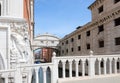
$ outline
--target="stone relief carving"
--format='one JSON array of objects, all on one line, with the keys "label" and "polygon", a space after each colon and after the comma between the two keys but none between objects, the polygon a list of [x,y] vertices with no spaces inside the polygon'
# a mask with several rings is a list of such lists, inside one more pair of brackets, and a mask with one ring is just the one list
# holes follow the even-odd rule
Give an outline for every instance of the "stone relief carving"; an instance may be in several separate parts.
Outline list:
[{"label": "stone relief carving", "polygon": [[17,61],[18,63],[20,59],[21,60],[24,60],[25,62],[29,62],[27,61],[29,60],[31,56],[30,52],[31,54],[30,46],[29,37],[27,27],[27,25],[25,24],[22,26],[16,26],[16,24],[12,24],[14,25],[11,25],[11,48],[10,53],[11,51],[11,57],[15,57],[11,59],[13,59]]}]

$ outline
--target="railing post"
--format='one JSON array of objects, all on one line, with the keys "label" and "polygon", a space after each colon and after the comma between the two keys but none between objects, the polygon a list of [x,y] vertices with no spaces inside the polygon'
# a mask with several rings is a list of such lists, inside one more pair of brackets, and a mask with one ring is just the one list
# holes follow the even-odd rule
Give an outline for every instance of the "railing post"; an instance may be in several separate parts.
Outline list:
[{"label": "railing post", "polygon": [[112,59],[109,59],[109,74],[113,73],[112,72]]},{"label": "railing post", "polygon": [[65,60],[64,62],[63,60],[62,65],[63,71],[62,69],[63,73],[63,78],[67,77],[65,75]]},{"label": "railing post", "polygon": [[75,62],[76,66],[76,77],[78,77],[78,61]]},{"label": "railing post", "polygon": [[46,76],[46,68],[43,68],[43,79],[44,77],[43,83],[46,83],[46,79],[47,81]]},{"label": "railing post", "polygon": [[52,76],[52,83],[57,83],[58,77],[58,62],[56,58],[56,54],[57,53],[53,52],[52,63],[53,63]]},{"label": "railing post", "polygon": [[35,68],[35,72],[36,78],[36,83],[39,83],[39,75],[38,77],[39,68]]},{"label": "railing post", "polygon": [[101,75],[101,65],[100,67],[101,60],[98,60],[98,75]]},{"label": "railing post", "polygon": [[15,75],[15,83],[22,83],[22,75],[20,67],[20,66],[19,64],[16,68]]},{"label": "railing post", "polygon": [[106,59],[104,59],[104,75],[106,75]]},{"label": "railing post", "polygon": [[69,61],[69,77],[72,78],[72,61]]},{"label": "railing post", "polygon": [[114,63],[114,72],[116,75],[117,71],[117,62],[115,58]]},{"label": "railing post", "polygon": [[82,75],[84,78],[85,74],[85,61],[82,61]]},{"label": "railing post", "polygon": [[95,74],[95,60],[93,56],[93,51],[90,51],[90,55],[89,62],[88,66],[90,66],[88,68],[89,72],[89,76],[93,77]]}]

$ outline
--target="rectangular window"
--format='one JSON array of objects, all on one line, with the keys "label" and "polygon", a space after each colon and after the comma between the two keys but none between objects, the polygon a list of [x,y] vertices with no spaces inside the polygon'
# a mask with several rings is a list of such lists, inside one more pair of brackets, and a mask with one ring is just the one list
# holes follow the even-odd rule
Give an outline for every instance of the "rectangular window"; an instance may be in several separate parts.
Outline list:
[{"label": "rectangular window", "polygon": [[120,24],[120,16],[118,19],[117,17],[114,21],[115,26],[119,26]]},{"label": "rectangular window", "polygon": [[102,13],[103,11],[103,4],[102,6],[98,8],[98,13]]},{"label": "rectangular window", "polygon": [[104,27],[105,26],[102,25],[98,26],[98,33],[104,31]]},{"label": "rectangular window", "polygon": [[64,43],[61,44],[64,45]]},{"label": "rectangular window", "polygon": [[71,42],[74,42],[74,38],[71,38]]},{"label": "rectangular window", "polygon": [[81,46],[78,46],[78,51],[81,51]]},{"label": "rectangular window", "polygon": [[120,0],[114,0],[114,2],[115,4],[119,2]]},{"label": "rectangular window", "polygon": [[103,41],[99,41],[99,48],[105,47],[104,46],[104,41],[102,40]]},{"label": "rectangular window", "polygon": [[71,49],[72,53],[74,50],[72,47]]},{"label": "rectangular window", "polygon": [[78,35],[78,39],[81,39],[81,35]]},{"label": "rectangular window", "polygon": [[115,38],[115,45],[120,45],[120,37],[116,37],[118,38]]},{"label": "rectangular window", "polygon": [[68,49],[66,49],[66,53],[68,53]]},{"label": "rectangular window", "polygon": [[68,44],[68,40],[66,40],[66,44]]},{"label": "rectangular window", "polygon": [[90,31],[87,31],[86,34],[88,36],[90,36]]},{"label": "rectangular window", "polygon": [[87,49],[90,49],[90,44],[87,44]]}]

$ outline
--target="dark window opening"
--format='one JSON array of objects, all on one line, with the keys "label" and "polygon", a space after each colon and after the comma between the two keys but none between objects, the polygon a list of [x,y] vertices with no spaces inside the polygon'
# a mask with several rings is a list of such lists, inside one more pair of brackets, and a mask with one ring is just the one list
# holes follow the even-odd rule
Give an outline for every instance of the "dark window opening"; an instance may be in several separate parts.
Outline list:
[{"label": "dark window opening", "polygon": [[118,3],[120,0],[114,0],[114,3]]},{"label": "dark window opening", "polygon": [[90,36],[90,31],[87,31],[86,34],[88,36]]},{"label": "dark window opening", "polygon": [[98,12],[100,13],[103,12],[103,6],[102,6],[98,8]]},{"label": "dark window opening", "polygon": [[68,53],[68,49],[66,49],[66,53]]},{"label": "dark window opening", "polygon": [[81,46],[78,46],[78,51],[81,51]]},{"label": "dark window opening", "polygon": [[74,50],[72,47],[71,49],[72,53]]},{"label": "dark window opening", "polygon": [[104,67],[104,65],[103,60],[100,65],[102,66],[100,67]]},{"label": "dark window opening", "polygon": [[67,39],[66,44],[68,44],[68,40]]},{"label": "dark window opening", "polygon": [[105,47],[104,46],[104,41],[102,40],[103,41],[99,41],[99,48]]},{"label": "dark window opening", "polygon": [[97,33],[104,31],[104,26],[102,25],[100,26],[98,26],[98,28],[99,32]]},{"label": "dark window opening", "polygon": [[78,35],[78,39],[81,39],[81,35]]},{"label": "dark window opening", "polygon": [[115,45],[120,45],[120,37],[116,38],[115,39]]},{"label": "dark window opening", "polygon": [[117,64],[117,69],[120,69],[120,63],[118,61]]},{"label": "dark window opening", "polygon": [[87,44],[87,49],[90,49],[90,44]]},{"label": "dark window opening", "polygon": [[74,38],[71,38],[71,42],[74,42]]},{"label": "dark window opening", "polygon": [[64,43],[61,44],[64,45]]},{"label": "dark window opening", "polygon": [[115,26],[119,26],[120,24],[120,16],[118,19],[117,17],[114,21]]}]

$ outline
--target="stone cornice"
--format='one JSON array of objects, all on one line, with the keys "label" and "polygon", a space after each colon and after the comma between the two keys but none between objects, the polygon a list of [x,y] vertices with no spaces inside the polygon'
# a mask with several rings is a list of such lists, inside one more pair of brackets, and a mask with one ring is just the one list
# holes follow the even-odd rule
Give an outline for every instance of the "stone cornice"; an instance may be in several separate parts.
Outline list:
[{"label": "stone cornice", "polygon": [[119,14],[120,16],[120,7],[116,7],[116,8],[110,11],[104,13],[100,16],[99,16],[97,20],[87,23],[87,24],[80,28],[67,35],[62,39],[61,40],[61,41],[69,38],[75,35],[76,34],[81,32],[92,27],[98,26],[105,23],[118,16]]},{"label": "stone cornice", "polygon": [[13,22],[18,23],[26,23],[26,20],[22,18],[18,18],[5,16],[1,16],[0,19],[0,23],[15,23]]},{"label": "stone cornice", "polygon": [[88,9],[92,9],[91,10],[100,4],[104,2],[104,0],[97,0],[89,6]]}]

